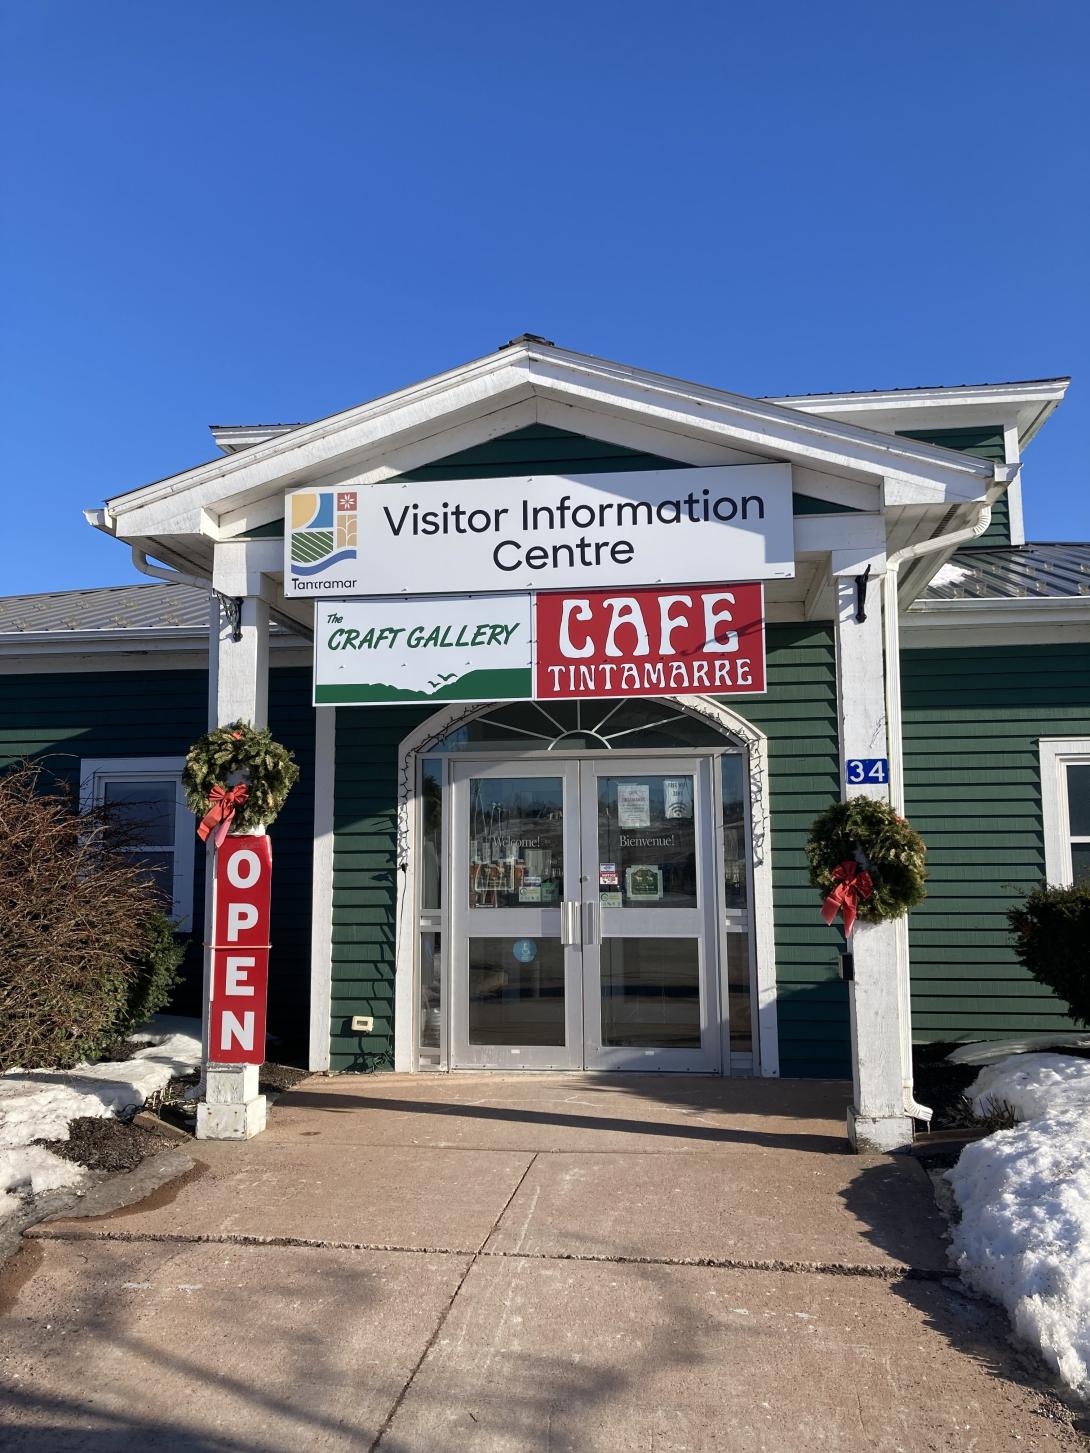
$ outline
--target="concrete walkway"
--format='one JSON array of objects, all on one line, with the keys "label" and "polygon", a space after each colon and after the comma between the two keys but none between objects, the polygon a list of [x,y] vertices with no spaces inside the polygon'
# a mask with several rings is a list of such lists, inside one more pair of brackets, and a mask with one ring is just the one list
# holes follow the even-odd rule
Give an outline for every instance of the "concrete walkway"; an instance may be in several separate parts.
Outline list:
[{"label": "concrete walkway", "polygon": [[675,1077],[474,1076],[314,1078],[277,1102],[267,1134],[248,1144],[200,1144],[191,1174],[130,1209],[40,1225],[0,1287],[8,1301],[0,1335],[0,1444],[41,1453],[202,1450],[244,1453],[379,1449],[379,1453],[716,1453],[827,1450],[1064,1450],[1088,1447],[1032,1363],[1009,1348],[1003,1317],[946,1278],[942,1228],[926,1176],[911,1159],[848,1156],[843,1136],[845,1086],[823,1082],[721,1081]]}]

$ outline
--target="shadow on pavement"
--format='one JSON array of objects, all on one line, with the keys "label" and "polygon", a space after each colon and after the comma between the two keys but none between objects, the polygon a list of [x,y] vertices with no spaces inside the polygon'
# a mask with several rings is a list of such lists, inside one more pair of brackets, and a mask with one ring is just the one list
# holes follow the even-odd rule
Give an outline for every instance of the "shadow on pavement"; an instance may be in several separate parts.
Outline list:
[{"label": "shadow on pavement", "polygon": [[[0,1384],[0,1400],[11,1413],[22,1408],[33,1412],[38,1421],[27,1426],[0,1420],[0,1442],[6,1453],[138,1453],[153,1449],[158,1453],[283,1453],[282,1445],[244,1440],[210,1431],[187,1429],[167,1421],[161,1414],[145,1417],[98,1409],[73,1399],[27,1392]],[[43,1421],[52,1415],[56,1422]]]},{"label": "shadow on pavement", "polygon": [[[936,1273],[924,1278],[910,1274],[890,1281],[890,1291],[921,1312],[928,1323],[960,1354],[970,1356],[996,1378],[1017,1384],[1047,1401],[1057,1418],[1081,1433],[1090,1432],[1090,1411],[1071,1396],[1034,1350],[1016,1343],[1004,1308],[968,1290],[952,1267],[946,1276],[948,1239],[945,1218],[939,1210],[929,1176],[912,1157],[890,1157],[881,1163],[864,1166],[842,1194],[846,1208],[855,1216],[866,1239],[892,1257],[914,1267],[919,1265],[920,1252],[930,1241]],[[890,1170],[899,1171],[902,1166],[913,1168],[910,1179],[900,1181],[915,1206],[900,1206],[898,1215],[890,1215]]]},{"label": "shadow on pavement", "polygon": [[410,1114],[492,1121],[701,1141],[711,1144],[737,1144],[820,1153],[844,1153],[848,1147],[843,1137],[814,1132],[767,1131],[726,1126],[716,1127],[611,1116],[582,1115],[517,1106],[486,1105],[478,1103],[432,1101],[372,1095],[360,1096],[305,1088],[282,1097],[283,1107],[361,1114],[370,1109]]}]

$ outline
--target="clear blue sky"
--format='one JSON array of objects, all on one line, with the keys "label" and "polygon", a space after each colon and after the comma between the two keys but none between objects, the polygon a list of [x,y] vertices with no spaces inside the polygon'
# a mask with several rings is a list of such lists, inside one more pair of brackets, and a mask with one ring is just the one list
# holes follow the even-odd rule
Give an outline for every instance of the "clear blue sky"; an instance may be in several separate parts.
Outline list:
[{"label": "clear blue sky", "polygon": [[1069,398],[1027,454],[1027,528],[1032,538],[1090,538],[1087,95],[1090,6],[1083,0],[916,0],[910,3],[639,3],[348,3],[344,0],[102,0],[7,0],[2,48],[5,323],[2,389],[8,529],[0,534],[0,594],[132,580],[127,551],[85,526],[80,509],[213,456],[208,423],[308,420],[354,404],[483,353],[526,329],[577,349],[753,395],[1075,375]]}]

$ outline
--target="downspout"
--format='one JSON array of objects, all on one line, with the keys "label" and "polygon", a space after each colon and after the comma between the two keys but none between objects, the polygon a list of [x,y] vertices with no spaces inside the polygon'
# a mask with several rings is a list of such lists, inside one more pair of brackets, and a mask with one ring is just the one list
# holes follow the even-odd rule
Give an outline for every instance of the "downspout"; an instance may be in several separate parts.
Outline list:
[{"label": "downspout", "polygon": [[176,585],[180,584],[203,590],[211,594],[215,593],[211,581],[190,575],[169,567],[153,565],[149,562],[147,552],[132,545],[131,550],[132,564],[141,574]]},{"label": "downspout", "polygon": [[[882,583],[886,718],[890,758],[890,801],[896,812],[904,814],[904,787],[900,671],[900,633],[898,587],[899,569],[904,563],[966,543],[981,536],[990,525],[993,506],[1017,476],[1019,466],[997,466],[995,479],[985,494],[975,521],[972,525],[901,549],[888,557]],[[907,918],[897,919],[896,948],[904,1112],[907,1117],[930,1123],[933,1111],[915,1100],[912,1061],[911,1004]]]}]

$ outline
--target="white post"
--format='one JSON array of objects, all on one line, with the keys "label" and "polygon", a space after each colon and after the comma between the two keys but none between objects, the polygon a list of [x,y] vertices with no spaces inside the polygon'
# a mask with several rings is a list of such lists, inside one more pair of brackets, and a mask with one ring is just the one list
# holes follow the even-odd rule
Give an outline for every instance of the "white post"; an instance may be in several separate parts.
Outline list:
[{"label": "white post", "polygon": [[[222,547],[218,546],[214,582],[227,601],[212,596],[209,663],[209,727],[226,725],[240,719],[260,728],[267,725],[268,683],[268,603],[258,595],[232,595],[229,588],[246,582],[237,580],[238,567],[245,569],[245,546],[234,548],[225,563],[221,558]],[[259,1067],[255,1065],[223,1065],[211,1061],[208,1034],[210,996],[210,950],[206,947],[203,1013],[204,1071],[203,1095],[197,1106],[196,1136],[200,1139],[242,1140],[255,1136],[266,1127],[266,1098],[258,1092]],[[205,912],[205,943],[213,941],[211,856],[209,852]]]},{"label": "white post", "polygon": [[[857,921],[849,946],[855,972],[849,986],[853,1069],[853,1102],[848,1114],[848,1136],[857,1151],[889,1151],[906,1147],[912,1140],[912,1120],[905,1114],[900,1031],[901,1005],[898,992],[896,923],[867,924]],[[880,580],[885,558],[876,556],[870,562],[850,558],[847,552],[834,551],[832,560],[836,598],[837,691],[842,779],[845,799],[858,795],[889,801],[889,785],[847,782],[847,760],[889,758],[884,692],[882,613]],[[858,579],[869,563],[873,566],[860,621]]]}]

